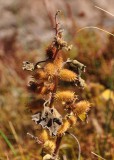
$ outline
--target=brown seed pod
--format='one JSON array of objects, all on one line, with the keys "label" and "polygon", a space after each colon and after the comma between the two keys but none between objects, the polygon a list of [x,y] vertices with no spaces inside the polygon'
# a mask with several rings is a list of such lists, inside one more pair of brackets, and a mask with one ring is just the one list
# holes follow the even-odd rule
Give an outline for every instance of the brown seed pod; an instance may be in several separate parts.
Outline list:
[{"label": "brown seed pod", "polygon": [[70,127],[71,124],[70,123],[67,119],[65,120],[64,121],[59,130],[58,131],[58,136],[60,136],[64,134]]},{"label": "brown seed pod", "polygon": [[71,91],[58,91],[55,95],[55,100],[58,101],[71,102],[75,99],[75,93]]},{"label": "brown seed pod", "polygon": [[43,69],[40,69],[33,75],[35,79],[39,80],[43,80],[47,78],[47,74],[46,73]]},{"label": "brown seed pod", "polygon": [[43,147],[44,151],[49,153],[52,154],[53,153],[56,146],[55,141],[53,140],[48,140],[44,143]]},{"label": "brown seed pod", "polygon": [[45,65],[44,70],[47,75],[48,76],[53,77],[54,76],[56,72],[56,68],[54,64],[53,63],[49,63]]},{"label": "brown seed pod", "polygon": [[49,59],[53,59],[54,56],[56,51],[56,48],[51,45],[47,48],[46,53],[46,54]]},{"label": "brown seed pod", "polygon": [[41,95],[48,93],[48,89],[47,86],[42,86],[44,87],[40,88],[40,94],[43,94]]},{"label": "brown seed pod", "polygon": [[46,83],[48,84],[44,83],[44,86],[41,88],[40,93],[41,94],[46,94],[52,91],[53,91],[54,85],[53,83],[48,83],[50,84]]},{"label": "brown seed pod", "polygon": [[81,101],[75,104],[72,109],[73,109],[73,113],[77,115],[78,116],[84,113],[87,113],[90,109],[90,103],[88,101],[84,100],[82,101]]},{"label": "brown seed pod", "polygon": [[72,71],[71,71],[67,69],[62,69],[59,74],[59,77],[62,81],[73,82],[76,80],[77,80],[77,74]]}]

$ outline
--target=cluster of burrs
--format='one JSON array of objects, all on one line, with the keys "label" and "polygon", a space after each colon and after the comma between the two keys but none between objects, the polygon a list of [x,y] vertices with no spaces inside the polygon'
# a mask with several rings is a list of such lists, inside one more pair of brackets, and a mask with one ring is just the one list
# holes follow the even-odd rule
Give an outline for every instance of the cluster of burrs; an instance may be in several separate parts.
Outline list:
[{"label": "cluster of burrs", "polygon": [[[42,144],[43,150],[48,156],[55,157],[58,151],[58,146],[60,138],[68,131],[68,129],[75,125],[78,119],[85,121],[87,117],[87,114],[90,108],[90,103],[85,100],[78,101],[78,95],[76,95],[75,90],[76,86],[84,88],[85,84],[84,80],[80,77],[85,70],[85,66],[81,63],[76,60],[64,59],[64,52],[62,52],[62,48],[68,51],[72,48],[72,45],[68,45],[66,41],[64,41],[63,36],[63,32],[60,25],[57,21],[57,17],[60,12],[61,11],[57,11],[55,18],[55,35],[54,39],[51,44],[46,50],[46,59],[38,62],[34,64],[27,61],[23,63],[23,69],[31,72],[32,79],[29,82],[28,88],[30,92],[34,95],[28,104],[28,106],[32,113],[32,119],[36,124],[36,125],[40,126],[36,137],[30,134],[32,138],[35,138],[38,143]],[[58,112],[62,109],[64,113]],[[70,84],[72,86],[69,88]],[[47,155],[43,157],[45,158]]]}]

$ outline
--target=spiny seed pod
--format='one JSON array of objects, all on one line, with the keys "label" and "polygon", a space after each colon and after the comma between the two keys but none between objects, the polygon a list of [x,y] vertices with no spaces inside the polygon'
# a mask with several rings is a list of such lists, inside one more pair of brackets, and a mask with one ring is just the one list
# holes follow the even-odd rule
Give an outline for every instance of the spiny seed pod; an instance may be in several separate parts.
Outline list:
[{"label": "spiny seed pod", "polygon": [[65,120],[62,125],[59,129],[58,132],[58,136],[60,136],[64,134],[70,127],[71,123],[70,125],[70,121],[66,120]]},{"label": "spiny seed pod", "polygon": [[42,82],[38,84],[40,85],[37,87],[37,93],[41,94],[42,95],[47,94],[52,91],[53,91],[54,85],[53,83],[49,83],[43,82],[45,83]]},{"label": "spiny seed pod", "polygon": [[53,63],[49,63],[45,65],[44,70],[48,76],[53,77],[55,75],[56,69],[55,65]]},{"label": "spiny seed pod", "polygon": [[53,83],[48,83],[50,84],[46,83],[48,84],[44,83],[44,86],[41,88],[40,93],[41,94],[46,94],[52,91],[53,91],[54,85]]},{"label": "spiny seed pod", "polygon": [[44,151],[49,153],[52,154],[54,152],[55,146],[56,148],[55,141],[53,140],[48,140],[44,143],[43,147]]},{"label": "spiny seed pod", "polygon": [[48,90],[47,86],[44,86],[40,88],[40,94],[42,94],[42,95],[47,93],[48,91]]},{"label": "spiny seed pod", "polygon": [[33,76],[35,76],[33,77],[39,80],[39,79],[43,80],[41,79],[46,79],[47,78],[47,74],[45,73],[43,69],[42,70],[38,70]]},{"label": "spiny seed pod", "polygon": [[71,125],[72,126],[76,124],[77,118],[75,115],[70,115],[68,118],[68,120]]},{"label": "spiny seed pod", "polygon": [[64,81],[71,82],[73,82],[77,80],[77,74],[72,71],[71,71],[67,69],[62,69],[59,74],[59,78]]},{"label": "spiny seed pod", "polygon": [[59,71],[62,67],[63,65],[63,58],[61,54],[62,53],[58,53],[58,54],[55,60],[54,59],[54,64]]},{"label": "spiny seed pod", "polygon": [[47,130],[45,129],[43,129],[39,132],[38,137],[39,141],[40,141],[44,144],[48,139],[49,141],[49,134]]},{"label": "spiny seed pod", "polygon": [[56,50],[56,48],[52,46],[49,46],[46,51],[47,56],[50,60],[51,59],[54,57]]},{"label": "spiny seed pod", "polygon": [[68,102],[72,102],[75,98],[75,93],[71,91],[58,91],[55,95],[55,100],[58,101]]},{"label": "spiny seed pod", "polygon": [[88,101],[82,100],[84,101],[81,101],[75,104],[73,109],[73,113],[77,115],[78,116],[84,113],[87,113],[89,111],[90,107],[90,103]]}]

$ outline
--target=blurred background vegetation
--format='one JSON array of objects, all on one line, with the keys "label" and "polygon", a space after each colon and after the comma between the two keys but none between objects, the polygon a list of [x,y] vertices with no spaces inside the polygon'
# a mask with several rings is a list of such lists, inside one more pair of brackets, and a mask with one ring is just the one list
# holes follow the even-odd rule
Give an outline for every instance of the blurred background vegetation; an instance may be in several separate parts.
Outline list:
[{"label": "blurred background vegetation", "polygon": [[[34,133],[35,129],[29,113],[26,109],[26,102],[31,95],[28,92],[26,88],[28,76],[22,69],[22,62],[26,60],[36,62],[45,58],[45,49],[51,41],[54,35],[53,29],[54,23],[53,18],[56,10],[63,10],[60,19],[62,26],[65,30],[64,35],[67,41],[73,45],[73,49],[68,53],[70,58],[76,59],[85,64],[86,66],[86,72],[83,76],[87,83],[85,90],[79,90],[79,93],[83,99],[89,100],[94,105],[89,115],[88,124],[84,123],[78,124],[71,131],[76,135],[80,142],[82,152],[81,155],[81,160],[101,160],[90,152],[94,152],[107,160],[114,160],[114,37],[101,31],[94,29],[87,29],[77,32],[80,28],[88,26],[96,26],[104,29],[114,34],[114,17],[94,7],[98,6],[106,10],[114,15],[114,1],[112,0],[69,0],[29,0],[25,1],[17,0],[0,0],[0,160],[38,160],[42,159],[40,155],[41,149],[39,145],[34,142],[31,138],[27,136],[27,132]],[[60,157],[64,160],[76,160],[78,153],[78,147],[74,140],[65,136],[60,149]]]}]

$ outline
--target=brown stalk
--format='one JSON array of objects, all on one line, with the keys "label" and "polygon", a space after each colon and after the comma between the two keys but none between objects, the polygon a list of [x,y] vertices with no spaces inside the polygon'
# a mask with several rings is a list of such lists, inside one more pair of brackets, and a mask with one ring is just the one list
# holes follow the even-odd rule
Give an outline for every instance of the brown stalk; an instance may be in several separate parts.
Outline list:
[{"label": "brown stalk", "polygon": [[57,137],[56,143],[56,147],[54,151],[53,155],[55,158],[55,160],[57,156],[59,151],[60,146],[62,139],[62,135],[61,137]]},{"label": "brown stalk", "polygon": [[54,79],[55,84],[54,87],[51,98],[50,104],[50,108],[54,107],[53,106],[54,99],[54,95],[56,92],[58,84],[58,77],[56,75]]},{"label": "brown stalk", "polygon": [[55,29],[54,27],[56,35],[57,36],[58,35],[59,27],[59,22],[57,21],[57,17],[60,12],[60,10],[58,10],[55,15]]},{"label": "brown stalk", "polygon": [[[58,78],[56,75],[54,81],[55,81],[55,85],[53,90],[50,104],[50,109],[53,105],[54,99],[54,95],[56,92],[58,84]],[[54,151],[53,156],[56,158],[58,154],[60,146],[61,140],[62,142],[62,137],[57,137],[56,142],[56,147]],[[57,11],[55,15],[55,26],[54,30],[55,28],[56,37],[58,35],[59,27],[59,22],[58,24],[57,19],[58,13],[61,11]],[[59,50],[57,47],[55,54],[53,58],[53,60],[55,60],[57,55],[59,51]]]},{"label": "brown stalk", "polygon": [[54,61],[59,51],[59,49],[57,48],[53,58]]}]

